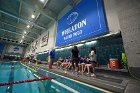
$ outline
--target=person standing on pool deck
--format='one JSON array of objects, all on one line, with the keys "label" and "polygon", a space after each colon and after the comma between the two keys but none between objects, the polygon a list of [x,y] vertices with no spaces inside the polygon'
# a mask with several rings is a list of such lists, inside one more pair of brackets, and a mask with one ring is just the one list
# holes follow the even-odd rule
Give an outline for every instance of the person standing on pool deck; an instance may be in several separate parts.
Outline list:
[{"label": "person standing on pool deck", "polygon": [[[72,66],[75,71],[75,66],[76,64],[76,72],[78,72],[78,68],[79,56],[79,52],[77,46],[74,46],[74,47],[71,52],[72,54]],[[75,62],[75,65],[74,64]]]},{"label": "person standing on pool deck", "polygon": [[91,74],[91,76],[96,76],[95,73],[96,60],[96,55],[97,57],[96,52],[96,51],[95,47],[93,47],[91,48],[90,59],[91,65],[93,70]]},{"label": "person standing on pool deck", "polygon": [[49,69],[52,69],[52,67],[55,57],[55,49],[52,49],[49,54],[50,56],[50,60]]}]

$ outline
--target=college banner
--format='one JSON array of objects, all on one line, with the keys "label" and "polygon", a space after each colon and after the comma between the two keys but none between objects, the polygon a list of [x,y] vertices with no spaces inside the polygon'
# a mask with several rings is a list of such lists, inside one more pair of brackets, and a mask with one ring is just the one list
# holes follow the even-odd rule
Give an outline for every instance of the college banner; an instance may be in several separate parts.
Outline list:
[{"label": "college banner", "polygon": [[0,43],[0,55],[2,53],[5,46],[5,44]]},{"label": "college banner", "polygon": [[49,36],[49,32],[41,38],[41,47],[46,46],[48,43]]},{"label": "college banner", "polygon": [[7,52],[12,53],[17,53],[22,54],[23,52],[23,47],[18,46],[10,45]]},{"label": "college banner", "polygon": [[64,46],[64,45],[79,41],[90,38],[102,35],[108,33],[108,28],[105,19],[105,17],[103,9],[103,1],[101,0],[80,0],[82,1],[78,4],[71,10],[66,14],[59,20],[58,19],[58,24],[56,40],[56,46]]},{"label": "college banner", "polygon": [[40,39],[36,40],[31,46],[31,53],[36,53],[37,48],[38,49],[40,41]]}]

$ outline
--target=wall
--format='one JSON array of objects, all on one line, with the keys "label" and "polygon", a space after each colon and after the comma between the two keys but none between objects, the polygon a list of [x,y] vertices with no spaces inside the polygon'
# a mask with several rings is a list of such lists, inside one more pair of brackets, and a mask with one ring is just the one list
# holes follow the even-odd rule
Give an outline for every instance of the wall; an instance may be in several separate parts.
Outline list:
[{"label": "wall", "polygon": [[9,45],[6,52],[9,53],[16,53],[23,54],[23,47],[13,45]]},{"label": "wall", "polygon": [[[6,57],[4,56],[7,56],[7,58],[11,56],[11,55],[16,56],[24,57],[23,56],[25,51],[25,47],[19,46],[18,44],[18,46],[14,44],[15,45],[5,43],[4,45],[5,45],[1,54],[1,57],[2,59]],[[15,52],[13,48],[15,47],[16,47],[20,48],[16,51]],[[14,58],[14,57],[13,56],[13,58]]]},{"label": "wall", "polygon": [[119,20],[123,39],[124,46],[130,69],[131,73],[132,73],[140,78],[140,0],[116,0],[116,5],[120,7],[117,8]]},{"label": "wall", "polygon": [[[119,20],[117,12],[117,6],[115,1],[117,0],[103,0],[104,4],[106,18],[108,26],[110,33],[115,33],[120,31],[121,30],[120,27]],[[58,20],[59,19],[65,14],[72,8],[69,4],[68,6],[63,9],[58,16]]]},{"label": "wall", "polygon": [[[52,24],[46,32],[42,33],[42,34],[37,40],[39,40],[39,43],[35,52],[36,53],[32,53],[31,49],[31,45],[35,43],[36,41],[36,40],[28,46],[26,50],[25,56],[28,56],[29,55],[38,53],[46,51],[51,49],[54,48],[55,42],[56,32],[56,28],[57,24],[58,23],[54,22]],[[41,39],[44,35],[48,33],[49,31],[49,35],[48,44],[47,45],[42,47],[41,44]]]},{"label": "wall", "polygon": [[[107,21],[110,33],[115,33],[120,31],[119,21],[118,18],[116,8],[117,6],[115,4],[115,0],[104,0],[105,14],[106,12]],[[40,52],[41,52],[51,49],[53,46],[54,48],[55,42],[55,38],[56,34],[55,33],[57,24],[56,23],[50,27],[48,31],[50,31],[49,35],[49,39],[48,44],[47,46],[43,47],[38,46],[38,49],[35,51]],[[65,14],[72,8],[69,4],[68,6],[67,6],[59,13],[58,18],[59,19]],[[31,52],[27,53],[28,50],[30,50],[30,47],[28,47],[26,53],[24,54],[28,55],[32,54]],[[40,59],[44,59],[46,58],[42,58]],[[43,54],[40,55],[44,56]]]},{"label": "wall", "polygon": [[[117,6],[115,0],[102,0],[104,1],[104,5],[106,17],[107,22],[110,33],[116,33],[120,31],[120,27],[119,22],[117,11]],[[44,47],[40,47],[40,46],[38,47],[37,52],[41,52],[51,49],[53,46],[54,48],[55,42],[55,38],[56,34],[55,33],[57,24],[56,23],[50,27],[48,31],[50,31],[49,36],[49,38],[48,45]],[[69,4],[68,6],[63,9],[58,16],[58,20],[59,19],[65,14],[72,8]],[[46,59],[44,58],[48,56],[44,56],[46,54],[42,55],[44,54],[41,54],[41,59],[44,60]],[[26,50],[26,55],[30,55],[32,53],[27,53],[27,52]],[[27,50],[30,48],[29,46]]]},{"label": "wall", "polygon": [[[78,47],[79,53],[80,56],[83,57],[88,56],[91,50],[91,47],[96,47],[97,55],[97,62],[101,65],[107,65],[109,61],[110,58],[116,58],[118,59],[120,64],[121,64],[121,55],[123,51],[124,53],[124,50],[121,36],[119,35],[120,36],[109,37],[102,39],[97,40],[97,43],[95,44],[88,44],[88,45],[84,43],[83,44],[83,45]],[[64,49],[56,50],[56,59],[55,61],[60,57],[64,58],[67,57],[71,56],[71,48],[62,48]]]},{"label": "wall", "polygon": [[41,47],[38,49],[38,52],[43,52],[45,50],[49,50],[53,48],[54,48],[55,42],[56,33],[56,29],[57,23],[56,22],[48,29],[49,33],[49,37],[47,46]]}]

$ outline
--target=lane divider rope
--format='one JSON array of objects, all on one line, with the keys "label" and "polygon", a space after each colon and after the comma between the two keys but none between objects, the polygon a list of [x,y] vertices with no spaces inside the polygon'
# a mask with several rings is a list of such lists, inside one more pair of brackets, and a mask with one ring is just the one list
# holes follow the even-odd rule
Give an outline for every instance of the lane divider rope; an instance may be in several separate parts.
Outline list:
[{"label": "lane divider rope", "polygon": [[39,81],[44,80],[52,80],[52,78],[45,77],[43,78],[38,78],[29,80],[25,80],[13,82],[1,83],[0,82],[0,86],[5,86],[15,84],[19,84],[29,82]]},{"label": "lane divider rope", "polygon": [[[59,85],[68,90],[72,92],[73,93],[79,93],[79,92],[70,87],[63,84],[55,80],[53,79],[55,78],[51,78],[51,80],[52,82],[57,84],[58,85]],[[23,65],[33,71],[40,75],[41,76],[46,77],[48,77],[43,74],[39,72],[34,69],[33,68],[35,67],[31,68],[30,67],[25,65],[21,63]]]},{"label": "lane divider rope", "polygon": [[[95,86],[84,83],[73,79],[71,79],[67,77],[65,77],[63,76],[50,71],[44,70],[45,69],[38,67],[40,66],[37,66],[35,67],[43,71],[54,74],[58,76],[72,81],[82,84],[86,86],[88,86],[95,89],[102,91],[106,93],[113,93],[111,91],[100,88]],[[36,66],[31,64],[33,68]],[[53,80],[54,79],[50,80],[53,81]],[[112,86],[115,87],[117,86]],[[109,85],[108,83],[107,85]],[[121,88],[120,86],[119,88]],[[104,82],[104,84],[105,84],[105,83]],[[74,93],[75,93],[75,92],[74,91]]]},{"label": "lane divider rope", "polygon": [[39,78],[27,80],[18,81],[12,82],[0,83],[0,86],[5,86],[15,84],[19,84],[29,82],[39,81],[44,80],[52,80],[52,78],[44,75],[44,74],[41,73],[32,68],[29,67],[21,63],[21,64],[29,69],[34,72],[38,74],[44,78]]},{"label": "lane divider rope", "polygon": [[43,77],[49,78],[53,79],[52,78],[45,75],[32,68],[22,63],[21,62],[22,65],[34,72],[38,74]]}]

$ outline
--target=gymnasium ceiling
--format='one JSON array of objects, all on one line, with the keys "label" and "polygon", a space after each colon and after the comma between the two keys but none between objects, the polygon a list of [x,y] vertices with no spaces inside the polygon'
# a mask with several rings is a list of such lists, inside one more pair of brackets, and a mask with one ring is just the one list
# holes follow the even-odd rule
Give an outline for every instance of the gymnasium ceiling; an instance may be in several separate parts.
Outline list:
[{"label": "gymnasium ceiling", "polygon": [[0,0],[0,42],[2,42],[16,44],[23,46],[27,46],[28,45],[40,36],[43,32],[47,31],[48,28],[50,23],[57,20],[58,18],[58,16],[61,12],[63,10],[68,6],[74,7],[73,6],[80,0]]}]

